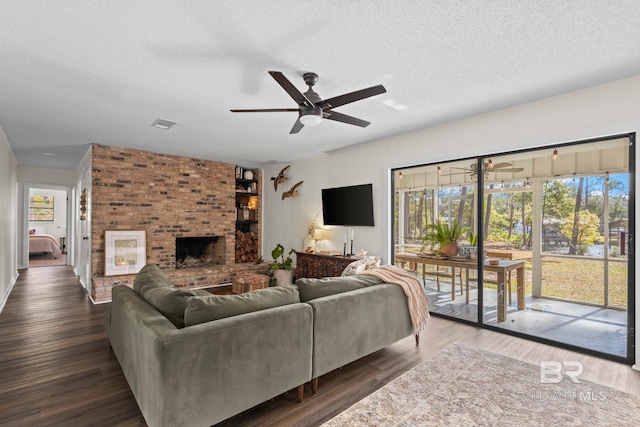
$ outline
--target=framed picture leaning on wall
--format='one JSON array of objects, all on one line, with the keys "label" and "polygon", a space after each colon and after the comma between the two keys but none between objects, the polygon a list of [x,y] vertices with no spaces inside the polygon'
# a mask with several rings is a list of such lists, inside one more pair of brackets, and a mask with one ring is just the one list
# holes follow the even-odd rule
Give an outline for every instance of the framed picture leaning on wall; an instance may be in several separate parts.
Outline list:
[{"label": "framed picture leaning on wall", "polygon": [[111,231],[107,230],[105,234],[105,276],[137,274],[146,263],[146,232],[142,230],[141,231],[129,230],[115,230]]}]

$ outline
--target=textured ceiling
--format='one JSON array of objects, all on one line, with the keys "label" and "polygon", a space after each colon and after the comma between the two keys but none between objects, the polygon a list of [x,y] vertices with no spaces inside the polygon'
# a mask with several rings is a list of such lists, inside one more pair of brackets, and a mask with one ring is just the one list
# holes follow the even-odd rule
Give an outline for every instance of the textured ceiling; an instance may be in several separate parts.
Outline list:
[{"label": "textured ceiling", "polygon": [[[313,1],[289,0],[267,1],[95,0],[91,1],[63,0],[50,1],[2,0],[0,18],[0,123],[20,164],[72,170],[91,142],[242,164],[248,166],[314,157],[333,150],[640,74],[640,4],[637,0],[439,1]],[[293,108],[296,104],[268,74],[269,70],[281,71],[302,91],[306,90],[301,74],[311,70],[321,77],[315,89],[323,99],[378,84],[384,84],[388,93],[337,108],[341,112],[373,122],[367,129],[326,120],[295,135],[289,134],[297,113],[232,114],[230,108]],[[178,124],[167,132],[150,126],[157,117],[174,121]]]}]

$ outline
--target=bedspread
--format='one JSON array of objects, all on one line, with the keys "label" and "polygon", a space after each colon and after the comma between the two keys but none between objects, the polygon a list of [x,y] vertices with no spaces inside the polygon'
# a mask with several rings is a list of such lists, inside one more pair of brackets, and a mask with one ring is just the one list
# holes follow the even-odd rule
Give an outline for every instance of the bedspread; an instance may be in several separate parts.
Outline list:
[{"label": "bedspread", "polygon": [[44,234],[38,235],[29,235],[29,254],[44,253],[49,253],[57,258],[62,252],[59,246],[58,242],[56,238],[50,235]]}]

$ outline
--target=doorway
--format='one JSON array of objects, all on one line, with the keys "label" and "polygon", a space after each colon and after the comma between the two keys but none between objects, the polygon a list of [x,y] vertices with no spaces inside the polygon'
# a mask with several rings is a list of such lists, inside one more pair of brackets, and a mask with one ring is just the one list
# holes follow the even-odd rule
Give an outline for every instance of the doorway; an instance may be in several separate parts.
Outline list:
[{"label": "doorway", "polygon": [[24,224],[24,245],[27,256],[26,263],[29,268],[39,267],[72,265],[70,255],[72,243],[69,214],[71,210],[70,205],[72,189],[66,187],[37,184],[25,185],[24,206],[25,217]]}]

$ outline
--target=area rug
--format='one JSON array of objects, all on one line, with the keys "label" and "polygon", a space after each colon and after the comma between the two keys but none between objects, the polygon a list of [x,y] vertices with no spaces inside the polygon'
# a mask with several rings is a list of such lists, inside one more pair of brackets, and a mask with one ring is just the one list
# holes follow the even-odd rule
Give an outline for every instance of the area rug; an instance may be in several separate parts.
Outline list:
[{"label": "area rug", "polygon": [[407,372],[322,425],[325,426],[404,426],[576,426],[580,425],[603,426],[637,426],[640,412],[640,398],[635,396],[577,378],[578,384],[565,376],[544,374],[541,382],[540,367],[460,343],[453,343],[430,359]]}]

